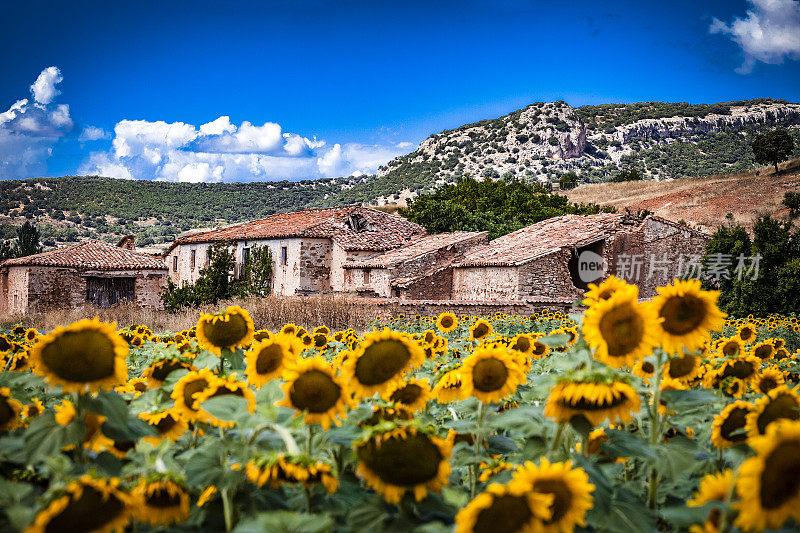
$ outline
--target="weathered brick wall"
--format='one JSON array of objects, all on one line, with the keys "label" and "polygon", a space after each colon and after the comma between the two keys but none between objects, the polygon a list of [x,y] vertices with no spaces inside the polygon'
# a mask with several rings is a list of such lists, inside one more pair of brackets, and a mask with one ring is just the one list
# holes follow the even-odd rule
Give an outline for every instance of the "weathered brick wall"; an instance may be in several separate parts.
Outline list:
[{"label": "weathered brick wall", "polygon": [[453,268],[449,267],[440,270],[429,276],[426,276],[400,290],[400,296],[401,300],[451,300],[453,289]]},{"label": "weathered brick wall", "polygon": [[141,307],[151,307],[160,310],[164,309],[163,304],[160,296],[166,284],[167,277],[165,272],[153,271],[140,271],[135,281],[134,293],[136,300],[136,304]]},{"label": "weathered brick wall", "polygon": [[[332,246],[330,274],[330,290],[337,292],[345,292],[353,289],[346,288],[345,276],[348,269],[344,269],[342,266],[345,262],[357,259],[366,259],[378,255],[378,252],[372,251],[362,251],[344,250],[339,243],[334,242]],[[354,284],[358,284],[358,276],[350,279],[347,283]]]},{"label": "weathered brick wall", "polygon": [[518,300],[518,275],[516,267],[458,267],[453,269],[453,300],[480,300],[484,301],[501,300]]},{"label": "weathered brick wall", "polygon": [[443,265],[448,264],[468,250],[487,243],[488,239],[488,233],[476,236],[448,246],[440,248],[432,252],[407,260],[397,265],[393,268],[392,276],[396,278],[414,276],[422,272],[438,270]]},{"label": "weathered brick wall", "polygon": [[[379,268],[364,269],[354,268],[343,269],[344,281],[342,288],[342,292],[373,292],[376,296],[386,297],[391,296],[391,288],[390,284],[391,280],[389,269]],[[365,272],[369,271],[368,278],[368,282],[365,282]]]},{"label": "weathered brick wall", "polygon": [[332,241],[328,239],[303,239],[300,244],[299,261],[299,290],[310,291],[312,292],[330,290],[331,284]]},{"label": "weathered brick wall", "polygon": [[519,281],[517,296],[518,299],[545,297],[578,298],[584,293],[574,285],[567,265],[572,253],[568,250],[559,250],[549,255],[536,259],[518,267]]},{"label": "weathered brick wall", "polygon": [[29,266],[27,309],[21,312],[36,312],[62,308],[76,308],[86,305],[86,281],[76,270],[72,269],[49,267]]}]

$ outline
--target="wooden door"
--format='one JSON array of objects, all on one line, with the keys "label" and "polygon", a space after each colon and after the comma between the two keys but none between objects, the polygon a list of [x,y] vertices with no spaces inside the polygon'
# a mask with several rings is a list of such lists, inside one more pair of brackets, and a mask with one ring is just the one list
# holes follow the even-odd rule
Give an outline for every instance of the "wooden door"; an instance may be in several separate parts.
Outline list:
[{"label": "wooden door", "polygon": [[131,277],[113,277],[108,278],[100,277],[86,277],[87,289],[87,301],[98,307],[105,308],[120,304],[126,301],[134,301],[134,296],[135,278]]}]

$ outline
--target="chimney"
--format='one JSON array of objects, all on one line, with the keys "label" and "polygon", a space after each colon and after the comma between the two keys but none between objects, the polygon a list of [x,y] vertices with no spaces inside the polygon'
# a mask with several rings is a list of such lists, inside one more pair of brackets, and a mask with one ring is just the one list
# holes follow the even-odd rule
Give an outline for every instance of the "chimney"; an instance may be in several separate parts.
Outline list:
[{"label": "chimney", "polygon": [[135,250],[135,239],[133,235],[127,235],[122,237],[122,239],[117,243],[117,247],[118,247],[133,251]]}]

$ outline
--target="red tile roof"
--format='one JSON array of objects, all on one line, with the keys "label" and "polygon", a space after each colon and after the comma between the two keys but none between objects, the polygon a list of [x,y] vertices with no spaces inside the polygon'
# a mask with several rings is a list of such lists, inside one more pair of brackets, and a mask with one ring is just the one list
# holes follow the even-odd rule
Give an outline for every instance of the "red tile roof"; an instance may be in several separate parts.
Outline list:
[{"label": "red tile roof", "polygon": [[[359,206],[348,206],[322,209],[310,209],[286,213],[280,213],[258,220],[246,222],[181,237],[175,240],[165,254],[169,253],[175,246],[183,244],[208,243],[212,242],[306,237],[311,238],[331,238],[347,250],[368,250],[383,251],[402,245],[415,235],[425,233],[424,228],[399,216]],[[367,228],[357,231],[351,230],[346,221],[351,215],[355,215],[367,221]]]},{"label": "red tile roof", "polygon": [[539,222],[493,240],[486,245],[466,253],[463,259],[455,264],[456,267],[479,266],[515,266],[552,253],[566,247],[588,244],[604,237],[608,232],[612,232],[619,228],[623,215],[602,213],[594,215],[564,215]]},{"label": "red tile roof", "polygon": [[377,256],[359,260],[354,260],[344,263],[343,268],[389,268],[404,262],[461,242],[487,235],[487,232],[454,232],[437,234],[418,236],[399,248],[395,248]]},{"label": "red tile roof", "polygon": [[0,267],[17,266],[45,266],[75,268],[83,270],[127,270],[134,269],[157,270],[168,270],[162,258],[130,250],[95,240],[88,240],[69,246],[38,254],[4,261]]}]

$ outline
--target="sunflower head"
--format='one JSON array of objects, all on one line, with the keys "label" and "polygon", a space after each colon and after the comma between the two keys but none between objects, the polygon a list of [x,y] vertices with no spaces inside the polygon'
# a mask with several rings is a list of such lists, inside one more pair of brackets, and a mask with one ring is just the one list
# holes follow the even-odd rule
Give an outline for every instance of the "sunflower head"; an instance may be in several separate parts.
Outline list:
[{"label": "sunflower head", "polygon": [[743,443],[747,440],[747,434],[744,432],[748,414],[753,411],[754,407],[751,403],[739,400],[726,406],[714,419],[712,426],[712,443],[718,448],[723,449],[735,445]]},{"label": "sunflower head", "polygon": [[438,403],[448,403],[460,400],[465,397],[462,386],[463,382],[461,374],[458,368],[445,372],[439,379],[432,392]]},{"label": "sunflower head", "polygon": [[347,407],[351,405],[350,395],[343,380],[336,376],[331,366],[320,357],[302,360],[285,374],[286,382],[283,386],[285,394],[284,400],[278,404],[300,411],[297,415],[304,414],[304,420],[306,424],[320,423],[326,431],[331,423],[340,424],[336,416],[344,416]]},{"label": "sunflower head", "polygon": [[3,386],[0,390],[0,430],[7,431],[14,429],[20,426],[22,422],[20,417],[23,407],[21,403],[13,398],[10,389]]},{"label": "sunflower head", "polygon": [[296,361],[296,355],[293,351],[291,339],[284,335],[275,335],[270,338],[260,341],[256,341],[245,354],[247,382],[257,387],[261,387],[271,380],[280,378],[283,374]]},{"label": "sunflower head", "polygon": [[189,516],[189,495],[186,486],[181,482],[164,473],[141,478],[132,493],[136,504],[133,508],[133,514],[137,521],[152,525],[167,526],[185,521]]},{"label": "sunflower head", "polygon": [[618,420],[622,423],[632,422],[632,414],[639,411],[641,400],[635,389],[629,384],[614,377],[601,374],[587,376],[582,376],[580,380],[569,378],[564,379],[552,388],[546,402],[544,414],[555,419],[559,423],[566,423],[576,416],[583,416],[594,426],[599,426],[605,419],[613,423]]},{"label": "sunflower head", "polygon": [[220,378],[209,369],[205,368],[197,371],[191,371],[180,379],[175,385],[171,394],[171,398],[175,400],[175,408],[180,415],[189,421],[193,421],[198,420],[200,415],[197,403],[199,396],[217,382]]},{"label": "sunflower head", "polygon": [[466,396],[472,395],[486,403],[496,402],[514,393],[519,385],[525,383],[526,377],[515,357],[506,349],[484,345],[479,347],[466,359],[460,369],[463,391]]},{"label": "sunflower head", "polygon": [[479,341],[484,339],[489,336],[493,333],[493,327],[487,320],[483,319],[478,319],[469,327],[470,333],[470,340]]},{"label": "sunflower head", "polygon": [[436,325],[439,330],[444,333],[447,333],[452,331],[458,327],[459,323],[458,319],[454,313],[450,312],[443,312],[437,317],[436,321]]},{"label": "sunflower head", "polygon": [[188,430],[188,424],[175,408],[152,412],[145,412],[138,414],[139,418],[145,421],[159,433],[158,437],[152,436],[144,437],[143,440],[150,442],[153,446],[157,446],[162,439],[166,439],[172,442],[176,441],[184,432]]},{"label": "sunflower head", "polygon": [[255,411],[255,393],[243,382],[237,381],[235,375],[231,375],[226,378],[219,377],[210,382],[204,389],[195,395],[195,405],[197,408],[195,418],[215,426],[224,427],[233,427],[236,423],[229,421],[221,420],[203,409],[202,404],[203,402],[216,397],[232,395],[244,398],[248,405],[248,409],[251,413]]},{"label": "sunflower head", "polygon": [[177,357],[169,356],[164,356],[156,359],[143,371],[142,376],[147,382],[150,387],[156,388],[161,386],[172,372],[180,370],[187,370],[191,371],[196,369],[192,364],[191,359],[181,356]]},{"label": "sunflower head", "polygon": [[502,531],[541,531],[543,522],[551,518],[552,514],[551,507],[554,500],[554,495],[526,491],[517,485],[512,486],[493,483],[487,487],[485,491],[477,496],[456,515],[456,533],[492,533]]},{"label": "sunflower head", "polygon": [[592,283],[588,284],[588,290],[585,294],[583,302],[585,306],[590,307],[598,303],[608,299],[616,292],[629,286],[629,284],[624,280],[611,275],[611,276],[599,284]]},{"label": "sunflower head", "polygon": [[746,323],[738,328],[737,332],[737,336],[742,342],[746,343],[751,342],[755,339],[757,331],[756,326],[751,323]]},{"label": "sunflower head", "polygon": [[40,338],[31,351],[31,361],[36,372],[41,375],[52,385],[60,385],[65,392],[80,392],[85,390],[96,391],[102,389],[111,389],[127,380],[128,372],[126,360],[128,353],[128,345],[117,333],[115,324],[101,323],[98,319],[86,319],[74,323],[66,327],[60,327]]},{"label": "sunflower head", "polygon": [[440,491],[442,486],[448,482],[450,470],[449,459],[452,447],[449,442],[438,438],[412,424],[404,424],[378,432],[374,432],[366,439],[356,444],[356,452],[359,462],[357,472],[373,489],[382,494],[388,503],[399,503],[406,491],[412,493],[418,502],[427,496],[427,490]]},{"label": "sunflower head", "polygon": [[746,426],[750,439],[765,434],[768,426],[780,420],[800,420],[800,394],[785,385],[781,385],[773,389],[756,401],[754,409],[748,414]]},{"label": "sunflower head", "polygon": [[785,383],[785,373],[776,368],[771,367],[763,370],[761,372],[755,380],[754,387],[760,393],[765,394],[777,387]]},{"label": "sunflower head", "polygon": [[232,349],[236,347],[245,347],[253,341],[254,329],[253,321],[247,311],[237,306],[229,306],[223,311],[213,314],[203,314],[196,325],[197,340],[201,347],[220,356],[222,349]]},{"label": "sunflower head", "polygon": [[396,383],[402,382],[403,376],[417,366],[421,365],[425,359],[425,353],[422,347],[415,341],[406,335],[392,331],[387,328],[381,332],[375,331],[365,335],[363,341],[358,344],[346,360],[343,370],[343,375],[357,397],[368,397],[377,392],[381,392]]},{"label": "sunflower head", "polygon": [[710,332],[722,330],[726,315],[717,306],[719,291],[702,291],[700,280],[675,280],[670,286],[657,288],[658,295],[651,301],[661,319],[661,343],[667,353],[680,353],[681,349],[693,351],[703,346],[710,338]]},{"label": "sunflower head", "polygon": [[431,390],[426,379],[409,379],[398,384],[394,384],[384,392],[384,399],[392,402],[412,412],[420,411],[424,409],[427,403],[432,397]]}]

